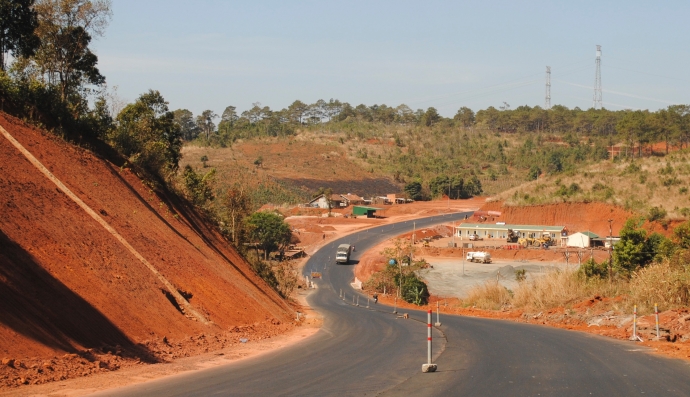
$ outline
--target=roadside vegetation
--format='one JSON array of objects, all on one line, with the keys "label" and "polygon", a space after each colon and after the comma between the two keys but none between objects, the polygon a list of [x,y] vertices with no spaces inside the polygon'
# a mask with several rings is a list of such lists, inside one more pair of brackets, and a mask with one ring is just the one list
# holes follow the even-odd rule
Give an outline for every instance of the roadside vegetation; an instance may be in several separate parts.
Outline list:
[{"label": "roadside vegetation", "polygon": [[420,276],[423,271],[428,265],[424,259],[414,260],[414,255],[416,251],[416,247],[411,245],[409,241],[404,241],[399,239],[394,241],[394,246],[385,249],[380,253],[389,260],[383,271],[375,273],[371,278],[364,283],[363,289],[370,293],[377,293],[381,294],[385,293],[397,295],[407,302],[420,306],[428,303],[429,294],[427,286]]}]

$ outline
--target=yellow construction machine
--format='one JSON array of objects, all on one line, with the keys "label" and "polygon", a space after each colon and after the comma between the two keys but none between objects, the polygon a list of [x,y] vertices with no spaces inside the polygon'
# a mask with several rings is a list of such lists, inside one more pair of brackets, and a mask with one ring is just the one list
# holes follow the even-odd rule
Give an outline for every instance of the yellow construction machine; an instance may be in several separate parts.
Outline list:
[{"label": "yellow construction machine", "polygon": [[525,248],[532,246],[533,247],[541,247],[545,245],[552,245],[552,238],[548,232],[543,232],[540,237],[534,237],[518,238],[518,244]]}]

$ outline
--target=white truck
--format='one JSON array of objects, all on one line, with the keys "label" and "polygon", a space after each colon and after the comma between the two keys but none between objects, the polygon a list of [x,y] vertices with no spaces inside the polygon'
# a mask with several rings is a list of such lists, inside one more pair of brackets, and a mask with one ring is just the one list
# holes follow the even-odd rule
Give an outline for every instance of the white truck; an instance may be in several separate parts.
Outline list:
[{"label": "white truck", "polygon": [[481,251],[477,251],[479,252],[467,252],[466,256],[466,260],[471,262],[486,263],[490,263],[492,262],[490,253]]},{"label": "white truck", "polygon": [[338,246],[336,254],[336,263],[346,264],[349,262],[351,250],[352,250],[352,246],[349,244],[342,244]]}]

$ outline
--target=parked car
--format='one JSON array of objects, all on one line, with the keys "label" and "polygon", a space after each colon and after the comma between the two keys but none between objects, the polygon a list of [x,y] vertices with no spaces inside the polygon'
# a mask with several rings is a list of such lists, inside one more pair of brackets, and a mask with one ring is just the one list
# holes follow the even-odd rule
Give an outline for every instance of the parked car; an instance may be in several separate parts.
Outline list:
[{"label": "parked car", "polygon": [[478,235],[476,234],[471,234],[473,235],[470,235],[469,240],[472,241],[478,241],[483,239]]}]

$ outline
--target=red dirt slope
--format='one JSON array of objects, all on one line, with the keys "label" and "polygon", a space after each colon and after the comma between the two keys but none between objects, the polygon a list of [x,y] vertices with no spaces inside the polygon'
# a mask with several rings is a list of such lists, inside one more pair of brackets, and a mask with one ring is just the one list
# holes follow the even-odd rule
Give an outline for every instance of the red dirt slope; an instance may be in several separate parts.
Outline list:
[{"label": "red dirt slope", "polygon": [[[200,347],[199,336],[224,335],[228,343],[238,343],[227,338],[227,331],[263,337],[282,332],[291,327],[292,310],[281,298],[250,270],[249,265],[191,209],[181,202],[159,196],[130,171],[47,134],[28,127],[15,118],[0,113],[0,124],[73,192],[116,230],[188,300],[193,308],[213,323],[208,325],[186,318],[174,305],[162,282],[119,242],[34,167],[4,136],[0,135],[0,359],[0,386],[32,382],[31,378],[47,380],[75,376],[68,371],[46,378],[59,364],[54,359],[33,369],[24,364],[43,358],[61,357],[67,353],[76,353],[84,365],[91,366],[101,352],[153,363],[180,353],[185,347],[184,341]],[[95,370],[109,369],[108,365],[97,360]],[[165,348],[153,347],[162,342]]]},{"label": "red dirt slope", "polygon": [[511,224],[551,225],[566,226],[571,233],[586,231],[591,231],[603,237],[609,235],[609,226],[608,219],[613,219],[612,225],[613,235],[617,236],[628,218],[635,216],[635,214],[618,207],[602,203],[564,203],[545,205],[526,206],[522,207],[504,206],[502,202],[488,202],[479,210],[486,211],[498,211],[502,213],[500,217],[490,218],[486,222],[505,222]]}]

